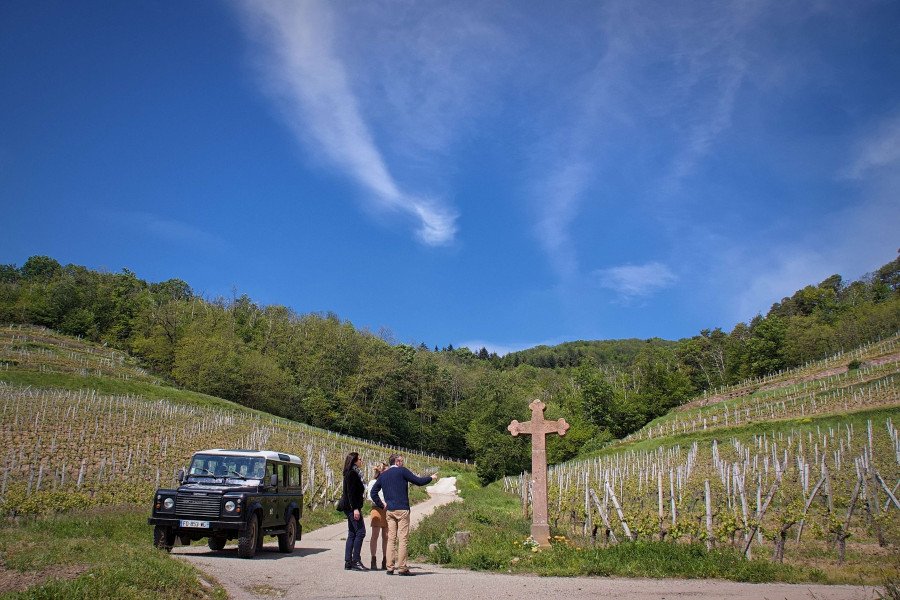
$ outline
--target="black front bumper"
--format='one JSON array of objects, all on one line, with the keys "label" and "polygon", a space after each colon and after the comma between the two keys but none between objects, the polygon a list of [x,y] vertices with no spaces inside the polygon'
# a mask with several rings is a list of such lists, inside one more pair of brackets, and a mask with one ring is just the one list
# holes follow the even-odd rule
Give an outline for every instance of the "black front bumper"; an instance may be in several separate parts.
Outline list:
[{"label": "black front bumper", "polygon": [[195,534],[203,532],[228,530],[229,531],[240,531],[246,529],[247,525],[245,521],[241,520],[209,520],[209,528],[184,528],[180,526],[181,520],[204,520],[195,518],[183,519],[174,516],[170,517],[155,516],[148,518],[148,524],[172,527],[177,532],[181,531],[188,532]]}]

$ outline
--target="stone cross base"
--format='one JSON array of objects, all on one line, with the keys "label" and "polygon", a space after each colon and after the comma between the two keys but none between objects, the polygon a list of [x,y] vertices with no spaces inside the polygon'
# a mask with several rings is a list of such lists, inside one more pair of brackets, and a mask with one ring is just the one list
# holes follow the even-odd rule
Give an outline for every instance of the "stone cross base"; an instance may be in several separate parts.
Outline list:
[{"label": "stone cross base", "polygon": [[548,548],[551,546],[550,541],[550,529],[549,524],[532,524],[531,529],[531,537],[537,542],[539,547]]}]

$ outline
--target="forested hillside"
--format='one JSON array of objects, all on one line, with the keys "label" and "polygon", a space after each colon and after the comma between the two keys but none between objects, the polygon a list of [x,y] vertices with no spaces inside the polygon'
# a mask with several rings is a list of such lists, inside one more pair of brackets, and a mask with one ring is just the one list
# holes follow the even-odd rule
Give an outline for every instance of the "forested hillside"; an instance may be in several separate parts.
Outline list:
[{"label": "forested hillside", "polygon": [[393,344],[332,314],[299,314],[282,305],[260,306],[246,296],[224,299],[204,299],[195,294],[188,283],[175,279],[154,283],[141,280],[134,272],[105,273],[35,255],[20,266],[0,264],[0,322],[40,325],[128,351],[155,375],[187,389],[222,397],[257,409],[362,438],[479,460],[479,472],[486,482],[528,465],[528,450],[504,430],[511,418],[527,418],[527,397],[544,397],[550,418],[565,417],[573,426],[569,436],[552,441],[549,454],[554,461],[567,459],[638,430],[642,425],[704,392],[802,364],[894,333],[900,329],[900,261],[895,260],[857,281],[846,283],[837,275],[803,289],[747,323],[738,323],[729,333],[716,328],[676,342],[655,339],[571,343],[549,348],[537,348],[501,357],[464,348],[432,350],[424,344]]}]

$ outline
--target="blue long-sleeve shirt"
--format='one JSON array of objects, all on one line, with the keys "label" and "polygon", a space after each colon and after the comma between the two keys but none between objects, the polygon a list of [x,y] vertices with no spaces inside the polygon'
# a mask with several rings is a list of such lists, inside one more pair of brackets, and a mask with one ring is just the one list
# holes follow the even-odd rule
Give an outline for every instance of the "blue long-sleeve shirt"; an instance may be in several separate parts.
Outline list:
[{"label": "blue long-sleeve shirt", "polygon": [[431,476],[418,477],[405,467],[392,466],[380,475],[371,489],[370,496],[373,504],[379,508],[385,508],[378,495],[379,491],[383,491],[384,496],[388,510],[410,510],[408,491],[408,482],[420,486],[424,486],[432,482]]}]

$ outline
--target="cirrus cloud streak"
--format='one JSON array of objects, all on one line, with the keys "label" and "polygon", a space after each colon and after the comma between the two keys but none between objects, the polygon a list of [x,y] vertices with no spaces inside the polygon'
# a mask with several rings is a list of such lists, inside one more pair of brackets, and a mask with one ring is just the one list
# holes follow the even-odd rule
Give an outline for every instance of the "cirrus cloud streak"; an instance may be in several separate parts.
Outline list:
[{"label": "cirrus cloud streak", "polygon": [[238,5],[251,37],[258,46],[257,62],[265,80],[266,90],[275,100],[286,123],[299,141],[308,147],[312,153],[321,152],[333,166],[349,175],[370,193],[370,206],[379,212],[400,212],[417,223],[416,235],[423,244],[435,246],[451,243],[456,235],[456,212],[432,199],[403,190],[390,171],[365,119],[358,99],[350,83],[352,77],[336,51],[333,17],[327,5],[314,0],[294,2],[242,2]]}]

